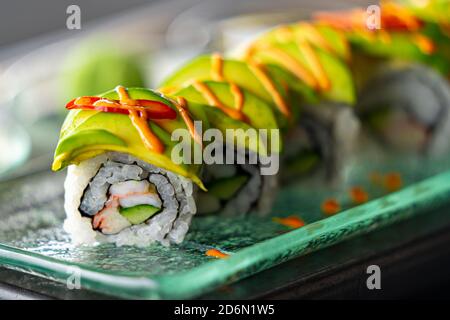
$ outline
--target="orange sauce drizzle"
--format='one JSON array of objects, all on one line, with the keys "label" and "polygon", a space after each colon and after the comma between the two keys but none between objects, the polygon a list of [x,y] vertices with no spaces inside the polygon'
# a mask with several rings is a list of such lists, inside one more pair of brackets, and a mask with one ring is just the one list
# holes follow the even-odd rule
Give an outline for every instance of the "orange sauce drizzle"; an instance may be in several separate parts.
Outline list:
[{"label": "orange sauce drizzle", "polygon": [[321,209],[324,214],[329,215],[333,215],[340,211],[341,209],[340,205],[336,199],[331,198],[326,200],[321,204]]},{"label": "orange sauce drizzle", "polygon": [[233,83],[230,83],[230,90],[234,98],[234,105],[236,109],[237,110],[241,112],[243,108],[244,102],[244,96],[239,86]]},{"label": "orange sauce drizzle", "polygon": [[226,80],[223,73],[223,59],[221,55],[217,53],[212,55],[212,67],[211,71],[213,80],[217,81],[221,81],[229,83],[231,92],[234,98],[234,105],[236,110],[241,111],[243,107],[244,103],[244,96],[239,86],[231,82]]},{"label": "orange sauce drizzle", "polygon": [[316,79],[318,85],[321,90],[328,90],[331,86],[330,81],[316,53],[309,43],[305,39],[297,42],[299,49],[304,55],[307,62],[311,69],[311,71]]},{"label": "orange sauce drizzle", "polygon": [[265,71],[263,66],[256,62],[248,61],[248,65],[251,70],[256,77],[262,84],[272,97],[275,103],[278,108],[288,119],[291,115],[291,111],[289,106],[274,84]]},{"label": "orange sauce drizzle", "polygon": [[308,41],[316,46],[321,48],[325,50],[330,53],[336,53],[334,49],[330,44],[327,39],[326,39],[318,32],[316,28],[315,28],[309,23],[304,22],[300,22],[299,25],[304,31],[305,29],[305,37]]},{"label": "orange sauce drizzle", "polygon": [[435,45],[433,41],[429,38],[425,36],[420,34],[417,34],[413,36],[413,40],[414,42],[423,53],[428,54],[432,54],[435,50]]},{"label": "orange sauce drizzle", "polygon": [[[110,107],[123,108],[128,110],[129,111],[131,110],[139,112],[146,113],[146,108],[138,105],[135,106],[131,105],[126,105],[107,99],[102,99],[95,101],[92,106],[96,106],[103,107],[101,106]],[[82,104],[86,102],[84,101],[88,101],[89,98],[84,97],[80,97],[75,100],[75,104]]]},{"label": "orange sauce drizzle", "polygon": [[[305,67],[302,63],[279,48],[267,47],[264,52],[272,58],[276,60],[287,69],[291,71],[297,77],[311,87],[320,90],[329,90],[332,85],[321,63],[317,54],[312,46],[316,46],[323,49],[328,52],[336,54],[335,50],[325,38],[309,23],[301,22],[299,26],[305,34],[299,35],[295,38],[294,30],[288,26],[283,26],[278,29],[276,35],[281,42],[292,41],[296,41],[299,51],[304,55],[308,67]],[[250,60],[253,54],[255,48],[253,47],[246,52],[247,59]]]},{"label": "orange sauce drizzle", "polygon": [[145,112],[137,113],[139,112],[127,106],[136,106],[136,101],[130,98],[126,89],[122,86],[116,86],[116,92],[118,93],[121,107],[126,107],[129,111],[129,115],[130,119],[137,130],[143,141],[145,146],[151,151],[159,153],[164,153],[164,145],[155,134],[151,130],[147,120],[147,116]]},{"label": "orange sauce drizzle", "polygon": [[401,177],[400,173],[396,172],[392,172],[385,174],[384,175],[378,172],[374,172],[370,174],[369,178],[372,184],[383,188],[387,191],[389,192],[393,192],[399,190],[403,185],[402,177]]},{"label": "orange sauce drizzle", "polygon": [[177,101],[175,104],[176,107],[186,125],[188,129],[190,134],[194,140],[194,141],[200,145],[202,145],[202,139],[199,135],[195,129],[195,126],[186,109],[187,107],[187,101],[182,97],[176,97]]},{"label": "orange sauce drizzle", "polygon": [[343,30],[354,32],[372,42],[378,39],[386,44],[392,41],[389,31],[393,29],[393,24],[402,27],[401,32],[410,32],[412,41],[423,53],[428,54],[434,53],[435,45],[431,39],[417,32],[423,27],[422,21],[415,16],[408,10],[397,4],[390,2],[382,1],[382,12],[381,21],[383,29],[377,30],[369,30],[363,22],[365,19],[365,11],[361,9],[350,10],[346,12],[331,13],[323,12],[315,15],[315,20],[333,27]]},{"label": "orange sauce drizzle", "polygon": [[273,59],[277,61],[286,69],[290,71],[298,78],[304,82],[309,86],[313,88],[319,88],[319,84],[311,72],[306,68],[302,64],[289,54],[278,48],[272,47],[264,48],[264,53]]},{"label": "orange sauce drizzle", "polygon": [[294,215],[283,218],[274,217],[272,220],[274,220],[273,221],[285,226],[296,229],[297,228],[303,227],[305,224],[305,222],[301,219],[298,217]]},{"label": "orange sauce drizzle", "polygon": [[399,190],[403,185],[403,183],[401,175],[397,172],[393,172],[385,175],[383,183],[384,187],[387,191],[392,192]]},{"label": "orange sauce drizzle", "polygon": [[[257,78],[263,85],[272,97],[275,103],[282,113],[288,117],[291,113],[290,112],[289,107],[280,93],[279,93],[274,84],[267,75],[261,66],[253,62],[249,62],[250,67],[254,74]],[[217,81],[226,81],[226,80],[223,74],[223,57],[219,54],[216,53],[212,55],[212,78]],[[244,97],[242,91],[239,86],[229,81],[228,82],[230,85],[230,89],[234,97],[234,101],[235,109],[242,110],[244,103]]]},{"label": "orange sauce drizzle", "polygon": [[207,256],[208,256],[220,259],[224,259],[229,257],[229,254],[224,253],[216,249],[210,249],[205,252],[206,257]]},{"label": "orange sauce drizzle", "polygon": [[212,77],[214,81],[225,81],[223,73],[223,59],[221,55],[217,53],[214,53],[211,58],[212,60],[211,62],[212,66],[211,70],[212,74]]},{"label": "orange sauce drizzle", "polygon": [[232,118],[238,120],[248,122],[247,117],[240,111],[229,107],[222,103],[218,98],[207,85],[203,83],[195,80],[192,84],[197,91],[200,92],[207,101],[207,103],[218,108]]},{"label": "orange sauce drizzle", "polygon": [[356,186],[349,190],[349,194],[351,199],[354,204],[361,204],[367,202],[369,199],[369,195],[362,187]]}]

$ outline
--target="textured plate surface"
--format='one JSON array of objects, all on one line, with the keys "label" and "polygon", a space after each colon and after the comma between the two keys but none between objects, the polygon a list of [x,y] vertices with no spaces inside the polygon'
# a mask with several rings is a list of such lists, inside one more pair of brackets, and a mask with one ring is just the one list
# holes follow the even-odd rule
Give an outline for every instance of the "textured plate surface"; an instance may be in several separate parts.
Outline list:
[{"label": "textured plate surface", "polygon": [[[448,156],[441,160],[427,161],[405,157],[367,155],[366,159],[360,159],[347,168],[348,179],[338,188],[325,188],[310,180],[283,188],[277,198],[272,215],[264,218],[252,217],[244,218],[196,217],[185,242],[179,246],[164,247],[156,244],[147,248],[119,247],[112,245],[103,245],[92,247],[72,245],[61,227],[64,217],[62,188],[64,173],[57,174],[46,172],[9,182],[0,185],[0,264],[60,281],[76,284],[79,278],[82,286],[97,291],[126,298],[191,298],[225,284],[245,277],[297,256],[331,245],[348,238],[424,211],[450,201],[450,169]],[[378,185],[370,182],[369,175],[375,171],[381,173],[400,172],[405,187],[399,191],[389,194]],[[354,185],[364,186],[372,200],[360,206],[352,206],[348,196],[348,188]],[[327,197],[335,197],[342,205],[343,211],[331,217],[324,216],[320,210],[320,203]],[[273,217],[282,217],[296,214],[306,222],[306,226],[294,230],[273,221]],[[205,251],[211,248],[216,248],[231,255],[228,259],[219,260],[206,256]]]}]

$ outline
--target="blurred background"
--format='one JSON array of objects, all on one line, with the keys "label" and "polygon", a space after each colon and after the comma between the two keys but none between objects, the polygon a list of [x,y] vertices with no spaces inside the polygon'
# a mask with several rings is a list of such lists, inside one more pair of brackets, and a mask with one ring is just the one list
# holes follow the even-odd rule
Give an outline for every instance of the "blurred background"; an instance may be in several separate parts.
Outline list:
[{"label": "blurred background", "polygon": [[[0,180],[48,168],[65,113],[64,104],[75,96],[98,94],[117,85],[157,87],[159,81],[185,61],[202,52],[225,51],[243,44],[260,32],[277,24],[307,18],[312,11],[348,8],[357,4],[367,5],[369,1],[361,1],[249,0],[244,1],[226,0],[123,0],[34,1],[16,0],[3,3],[0,13],[0,133]],[[69,29],[74,22],[74,12],[69,8],[75,4],[80,8],[79,22],[81,29]]]}]

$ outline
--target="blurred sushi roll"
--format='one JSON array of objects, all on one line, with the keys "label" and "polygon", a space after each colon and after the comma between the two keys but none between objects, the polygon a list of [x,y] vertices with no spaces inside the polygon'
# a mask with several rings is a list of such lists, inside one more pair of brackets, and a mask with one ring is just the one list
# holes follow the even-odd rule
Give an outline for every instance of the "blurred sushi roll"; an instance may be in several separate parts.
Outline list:
[{"label": "blurred sushi roll", "polygon": [[365,126],[382,142],[398,150],[431,156],[444,154],[450,150],[450,85],[440,74],[429,68],[418,65],[409,65],[407,66],[387,67],[376,75],[366,85],[360,95],[357,111]]},{"label": "blurred sushi roll", "polygon": [[312,177],[316,180],[332,186],[336,185],[344,180],[345,168],[351,161],[358,139],[360,127],[360,123],[352,108],[347,105],[326,103],[314,106],[304,106],[302,115],[297,126],[293,128],[286,138],[285,149],[283,156],[283,164],[281,174],[281,180],[283,184],[297,182],[306,177]]},{"label": "blurred sushi roll", "polygon": [[[351,156],[359,129],[359,122],[352,109],[355,102],[355,96],[353,78],[348,65],[350,55],[348,43],[341,33],[327,26],[308,22],[300,22],[294,24],[279,26],[258,37],[242,54],[242,58],[249,63],[256,61],[268,66],[275,66],[281,69],[291,77],[288,83],[291,91],[303,98],[296,98],[294,93],[288,103],[296,111],[297,116],[288,125],[285,132],[285,139],[281,170],[281,183],[286,184],[300,181],[310,177],[322,184],[335,185],[344,178],[344,165]],[[298,89],[305,86],[309,91]]]},{"label": "blurred sushi roll", "polygon": [[248,156],[236,152],[234,156],[243,158],[242,164],[220,164],[204,165],[202,178],[208,191],[206,192],[199,190],[197,194],[198,206],[198,214],[220,214],[226,216],[243,216],[251,213],[259,215],[265,215],[270,211],[278,190],[278,175],[261,175],[261,163],[250,164],[248,160]]},{"label": "blurred sushi roll", "polygon": [[[213,54],[199,57],[189,62],[178,70],[161,84],[161,90],[169,95],[184,97],[188,102],[202,105],[212,127],[217,128],[225,137],[227,129],[243,130],[240,135],[235,136],[236,146],[230,146],[229,141],[225,142],[223,152],[231,152],[234,158],[240,160],[232,164],[204,164],[202,177],[208,192],[198,191],[198,212],[203,214],[244,215],[248,213],[265,214],[269,212],[278,188],[278,173],[262,174],[262,163],[249,161],[250,157],[280,153],[282,146],[281,137],[277,136],[276,141],[271,141],[270,130],[284,131],[288,123],[287,114],[295,118],[296,112],[288,108],[286,101],[292,98],[294,94],[290,88],[281,84],[292,78],[282,69],[275,67],[266,67]],[[267,141],[257,142],[257,149],[238,140],[250,130],[262,130],[268,130]],[[307,87],[300,88],[307,94]]]},{"label": "blurred sushi roll", "polygon": [[[252,213],[262,215],[269,212],[278,189],[278,171],[264,174],[264,164],[260,159],[270,156],[277,160],[282,148],[282,143],[276,114],[271,105],[242,87],[233,90],[233,85],[225,82],[211,81],[199,81],[189,84],[172,93],[175,96],[183,96],[189,104],[199,105],[206,114],[211,126],[220,132],[222,137],[226,137],[231,133],[233,137],[219,142],[222,146],[219,152],[224,156],[234,159],[231,163],[211,163],[207,160],[202,167],[202,179],[208,192],[198,190],[198,213],[203,214],[219,214],[231,216],[240,216]],[[271,135],[274,130],[276,135]]]}]

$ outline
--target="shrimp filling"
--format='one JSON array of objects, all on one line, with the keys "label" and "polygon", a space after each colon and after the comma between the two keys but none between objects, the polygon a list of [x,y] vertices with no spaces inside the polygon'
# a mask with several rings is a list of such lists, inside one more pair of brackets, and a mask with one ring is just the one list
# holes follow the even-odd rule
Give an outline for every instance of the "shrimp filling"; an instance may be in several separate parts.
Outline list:
[{"label": "shrimp filling", "polygon": [[161,200],[158,195],[154,186],[145,180],[139,181],[129,180],[111,185],[109,192],[109,197],[104,208],[94,215],[92,223],[94,229],[98,229],[105,234],[115,234],[128,227],[134,224],[139,224],[144,222],[159,211],[162,205]]}]

